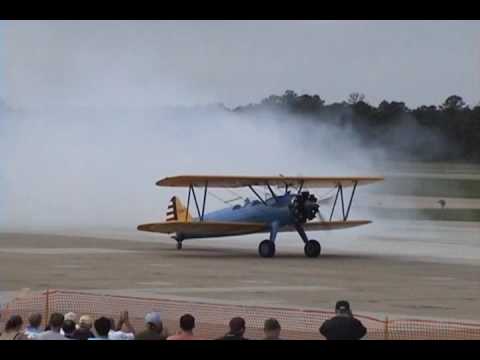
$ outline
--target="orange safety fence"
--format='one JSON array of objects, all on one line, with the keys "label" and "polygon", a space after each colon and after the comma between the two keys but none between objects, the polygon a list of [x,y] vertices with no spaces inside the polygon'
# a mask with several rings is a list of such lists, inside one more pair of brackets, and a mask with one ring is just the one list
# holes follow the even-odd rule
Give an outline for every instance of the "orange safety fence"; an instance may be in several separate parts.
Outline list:
[{"label": "orange safety fence", "polygon": [[[48,290],[43,292],[33,292],[8,302],[0,311],[0,326],[12,314],[21,315],[25,320],[32,312],[42,312],[45,321],[52,312],[66,313],[72,311],[79,315],[88,314],[94,318],[104,316],[117,319],[121,311],[128,310],[131,322],[137,330],[143,329],[145,313],[157,310],[161,314],[164,324],[170,333],[177,331],[179,316],[190,312],[196,319],[196,335],[205,339],[214,339],[225,334],[230,319],[235,316],[241,316],[246,320],[247,326],[246,337],[253,339],[263,338],[263,324],[265,319],[272,317],[277,319],[282,327],[282,337],[286,339],[323,339],[318,330],[322,323],[334,315],[334,311],[243,305],[221,304],[193,301],[99,294],[66,290]],[[359,314],[354,314],[368,330],[366,339],[480,339],[480,323],[456,322],[433,320],[409,319],[381,319]]]}]

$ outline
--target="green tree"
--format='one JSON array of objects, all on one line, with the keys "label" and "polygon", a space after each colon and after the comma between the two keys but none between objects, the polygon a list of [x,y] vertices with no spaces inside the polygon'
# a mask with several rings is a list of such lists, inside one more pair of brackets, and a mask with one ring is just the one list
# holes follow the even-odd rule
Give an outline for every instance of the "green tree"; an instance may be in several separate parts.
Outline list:
[{"label": "green tree", "polygon": [[448,97],[440,107],[442,110],[449,111],[458,111],[464,109],[466,105],[464,101],[460,96],[456,95],[453,95]]},{"label": "green tree", "polygon": [[361,93],[357,92],[352,92],[354,93],[349,94],[347,101],[348,104],[353,105],[359,102],[364,102],[365,98],[365,95]]}]

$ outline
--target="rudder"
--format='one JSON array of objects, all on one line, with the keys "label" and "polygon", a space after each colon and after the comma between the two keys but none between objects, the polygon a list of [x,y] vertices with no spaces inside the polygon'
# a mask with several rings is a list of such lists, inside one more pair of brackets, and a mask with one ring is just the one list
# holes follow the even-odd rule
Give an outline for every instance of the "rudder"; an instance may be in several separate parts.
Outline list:
[{"label": "rudder", "polygon": [[178,197],[174,196],[173,196],[170,201],[169,206],[168,204],[167,216],[166,221],[169,222],[175,221],[186,222],[190,222],[192,219],[186,208],[183,205]]}]

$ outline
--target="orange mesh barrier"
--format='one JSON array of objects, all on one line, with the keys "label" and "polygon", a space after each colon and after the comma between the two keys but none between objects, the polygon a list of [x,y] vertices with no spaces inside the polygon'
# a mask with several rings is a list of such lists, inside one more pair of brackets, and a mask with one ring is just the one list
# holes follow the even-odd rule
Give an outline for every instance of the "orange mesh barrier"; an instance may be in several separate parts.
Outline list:
[{"label": "orange mesh barrier", "polygon": [[[180,316],[189,312],[196,317],[196,335],[205,339],[214,339],[223,335],[227,331],[229,320],[235,316],[241,316],[246,320],[247,326],[246,337],[253,339],[263,338],[263,321],[271,317],[278,319],[282,327],[282,337],[288,339],[323,339],[318,330],[322,323],[334,315],[333,311],[311,310],[289,308],[219,304],[179,300],[96,294],[63,290],[51,290],[44,292],[38,292],[10,301],[1,311],[0,323],[13,314],[20,314],[25,320],[31,312],[41,312],[44,316],[44,320],[53,312],[66,313],[72,311],[79,315],[88,314],[94,318],[102,316],[117,318],[121,311],[128,310],[131,322],[138,331],[144,328],[144,315],[151,311],[159,311],[170,334],[177,331]],[[368,330],[367,339],[480,339],[480,324],[416,319],[381,319],[355,314]]]}]

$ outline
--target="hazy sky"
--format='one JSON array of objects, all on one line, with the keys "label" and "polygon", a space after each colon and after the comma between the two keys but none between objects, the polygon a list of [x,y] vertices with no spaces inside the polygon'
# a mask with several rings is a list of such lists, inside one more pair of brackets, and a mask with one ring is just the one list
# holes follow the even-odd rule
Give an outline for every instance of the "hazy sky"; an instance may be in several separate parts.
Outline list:
[{"label": "hazy sky", "polygon": [[480,102],[480,21],[104,21],[7,21],[2,24],[3,39],[1,43],[2,93],[10,104],[17,107],[60,104],[95,105],[131,104],[138,105],[192,104],[222,102],[229,107],[257,101],[271,94],[281,94],[286,88],[302,93],[317,93],[328,102],[341,101],[354,91],[363,92],[371,103],[376,104],[383,99],[404,101],[411,107],[423,104],[439,104],[450,94],[459,94],[471,105]]}]

